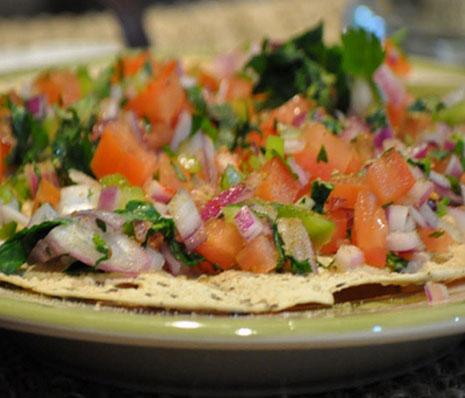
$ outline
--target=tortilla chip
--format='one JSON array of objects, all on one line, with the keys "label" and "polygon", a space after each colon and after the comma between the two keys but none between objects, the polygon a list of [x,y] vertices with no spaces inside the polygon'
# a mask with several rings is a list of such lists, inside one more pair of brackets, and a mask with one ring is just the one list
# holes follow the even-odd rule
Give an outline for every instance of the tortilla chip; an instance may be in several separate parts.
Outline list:
[{"label": "tortilla chip", "polygon": [[349,272],[340,272],[324,269],[317,275],[271,274],[256,274],[232,270],[213,276],[203,276],[195,279],[182,276],[173,276],[165,272],[144,273],[132,278],[116,274],[101,274],[91,273],[80,276],[72,276],[57,272],[39,271],[31,267],[22,270],[20,274],[8,275],[0,274],[0,281],[46,296],[97,301],[110,305],[144,307],[169,310],[232,313],[260,313],[277,312],[308,304],[332,305],[335,301],[334,294],[353,287],[376,284],[384,286],[402,286],[421,285],[428,281],[449,282],[465,277],[465,244],[452,247],[447,257],[428,262],[418,273],[394,273],[387,270],[364,266]]}]

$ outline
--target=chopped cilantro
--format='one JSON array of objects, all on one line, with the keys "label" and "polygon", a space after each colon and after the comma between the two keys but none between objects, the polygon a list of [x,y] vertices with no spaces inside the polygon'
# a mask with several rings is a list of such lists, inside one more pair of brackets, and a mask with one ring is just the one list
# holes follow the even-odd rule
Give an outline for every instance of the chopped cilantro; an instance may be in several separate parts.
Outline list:
[{"label": "chopped cilantro", "polygon": [[385,110],[382,108],[373,113],[369,115],[365,118],[366,123],[370,126],[371,130],[374,131],[383,128],[388,127],[387,115],[386,114]]},{"label": "chopped cilantro", "polygon": [[447,207],[450,202],[450,199],[447,197],[443,197],[440,202],[439,200],[436,205],[437,207],[437,213],[439,217],[441,217],[447,214]]},{"label": "chopped cilantro", "polygon": [[385,53],[382,47],[380,40],[372,33],[362,29],[350,28],[342,35],[343,51],[343,66],[347,73],[357,76],[361,76],[370,79],[375,70],[381,65],[385,57]]},{"label": "chopped cilantro", "polygon": [[392,253],[388,253],[387,255],[386,264],[387,262],[387,267],[393,272],[403,272],[406,268],[408,264],[408,261]]},{"label": "chopped cilantro", "polygon": [[322,214],[323,212],[324,203],[325,203],[332,190],[334,189],[334,185],[330,183],[324,182],[318,179],[312,184],[311,197],[315,202],[313,209],[316,212]]},{"label": "chopped cilantro", "polygon": [[97,234],[93,234],[93,240],[95,247],[95,248],[98,252],[103,254],[103,256],[96,261],[95,265],[96,267],[102,262],[110,258],[111,256],[111,250],[101,236]]},{"label": "chopped cilantro", "polygon": [[322,145],[319,152],[317,156],[317,163],[323,162],[326,163],[328,162],[327,153],[325,148],[324,145]]},{"label": "chopped cilantro", "polygon": [[171,161],[170,162],[170,163],[174,170],[176,174],[176,175],[180,181],[186,182],[187,180],[186,176],[183,173],[180,168],[175,162]]},{"label": "chopped cilantro", "polygon": [[434,238],[438,238],[444,235],[445,231],[441,230],[436,230],[434,231],[428,235],[429,237]]},{"label": "chopped cilantro", "polygon": [[106,223],[100,219],[97,218],[96,220],[96,224],[99,229],[103,231],[101,232],[106,232]]}]

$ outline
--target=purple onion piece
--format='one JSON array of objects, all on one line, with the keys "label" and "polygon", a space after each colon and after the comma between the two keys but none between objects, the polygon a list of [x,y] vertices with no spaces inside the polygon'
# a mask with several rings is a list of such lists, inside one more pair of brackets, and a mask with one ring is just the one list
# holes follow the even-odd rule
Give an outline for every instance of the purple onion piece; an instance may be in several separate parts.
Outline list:
[{"label": "purple onion piece", "polygon": [[181,188],[171,200],[168,205],[169,212],[172,217],[177,229],[183,240],[185,239],[195,232],[202,224],[202,220],[195,204],[186,190],[182,189]]},{"label": "purple onion piece", "polygon": [[394,138],[394,134],[391,128],[389,127],[385,127],[387,128],[380,129],[374,136],[374,144],[376,149],[382,151],[383,151],[383,142],[387,139],[389,139]]},{"label": "purple onion piece", "polygon": [[298,176],[298,180],[301,187],[305,186],[309,181],[310,177],[309,173],[304,170],[297,162],[293,157],[289,157],[288,162],[289,166],[294,173]]},{"label": "purple onion piece", "polygon": [[170,144],[170,148],[174,151],[177,151],[181,142],[182,142],[188,138],[191,131],[192,125],[192,117],[189,111],[183,111],[179,116],[175,127],[173,137]]},{"label": "purple onion piece", "polygon": [[436,214],[427,203],[425,203],[419,208],[419,212],[422,216],[428,226],[432,228],[436,228],[438,221],[438,217]]},{"label": "purple onion piece", "polygon": [[241,202],[248,199],[252,197],[253,193],[244,183],[239,183],[224,191],[208,202],[205,206],[201,211],[201,217],[204,222],[208,221],[209,219],[218,217],[221,212],[222,208],[227,205]]},{"label": "purple onion piece", "polygon": [[243,206],[236,214],[234,217],[234,222],[238,230],[244,239],[249,242],[259,235],[263,230],[263,225],[259,219],[253,214],[247,206]]},{"label": "purple onion piece", "polygon": [[160,248],[161,253],[165,259],[165,268],[168,272],[174,276],[181,275],[188,275],[192,272],[190,268],[175,258],[173,254],[167,245],[163,244]]},{"label": "purple onion piece", "polygon": [[450,157],[450,158],[449,162],[445,170],[444,174],[446,175],[450,175],[457,178],[460,178],[463,172],[462,164],[461,163],[457,156],[455,154]]},{"label": "purple onion piece", "polygon": [[428,153],[429,149],[429,147],[428,143],[424,142],[423,142],[418,145],[412,148],[411,152],[411,156],[416,159],[422,159],[426,157]]},{"label": "purple onion piece", "polygon": [[305,121],[307,117],[307,113],[306,112],[302,112],[295,116],[293,122],[292,120],[292,125],[295,127],[300,127],[301,124]]},{"label": "purple onion piece", "polygon": [[47,102],[45,96],[43,95],[40,95],[32,97],[31,98],[27,100],[25,106],[28,111],[37,119],[43,119],[46,115]]},{"label": "purple onion piece", "polygon": [[102,189],[99,198],[97,209],[105,211],[112,212],[117,209],[122,196],[121,189],[117,186],[110,186]]},{"label": "purple onion piece", "polygon": [[119,214],[102,210],[83,210],[72,214],[72,217],[77,219],[81,222],[88,223],[88,224],[97,225],[97,220],[101,220],[109,227],[115,231],[120,231],[125,221],[123,216]]},{"label": "purple onion piece", "polygon": [[147,196],[156,201],[159,202],[166,204],[170,201],[173,195],[172,193],[168,191],[166,187],[165,187],[156,180],[152,180],[146,185],[145,189]]},{"label": "purple onion piece", "polygon": [[185,239],[184,238],[184,243],[186,247],[189,252],[192,252],[199,246],[207,240],[207,235],[204,226],[202,225],[195,231],[189,236]]}]

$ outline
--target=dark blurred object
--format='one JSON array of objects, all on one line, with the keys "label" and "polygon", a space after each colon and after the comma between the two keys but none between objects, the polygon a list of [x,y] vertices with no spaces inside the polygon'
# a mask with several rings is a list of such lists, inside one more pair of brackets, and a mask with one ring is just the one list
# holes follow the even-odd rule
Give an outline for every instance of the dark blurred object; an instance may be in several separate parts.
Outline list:
[{"label": "dark blurred object", "polygon": [[119,20],[125,36],[126,44],[130,47],[149,47],[149,41],[145,31],[143,21],[144,5],[142,1],[138,0],[100,0],[100,2],[115,13]]},{"label": "dark blurred object", "polygon": [[361,6],[368,6],[375,13],[384,18],[389,36],[401,29],[406,29],[407,33],[406,37],[402,44],[403,48],[409,53],[434,58],[442,62],[465,65],[465,0],[366,0],[362,1],[350,0],[346,9],[344,23],[350,23],[355,9]]}]

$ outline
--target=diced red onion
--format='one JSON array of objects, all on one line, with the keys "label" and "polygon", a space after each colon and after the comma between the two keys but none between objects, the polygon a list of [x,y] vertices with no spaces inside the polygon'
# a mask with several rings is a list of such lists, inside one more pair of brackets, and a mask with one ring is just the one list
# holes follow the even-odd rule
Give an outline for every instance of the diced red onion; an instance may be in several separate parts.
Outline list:
[{"label": "diced red onion", "polygon": [[6,205],[0,204],[0,208],[2,213],[3,222],[8,223],[13,221],[23,226],[27,226],[29,222],[29,218],[27,217],[22,213],[18,210],[11,206],[11,203]]},{"label": "diced red onion", "polygon": [[252,197],[253,193],[244,183],[239,183],[224,191],[208,202],[205,206],[201,211],[201,219],[205,222],[212,218],[216,218],[220,214],[223,207],[227,205],[241,202],[248,199]]},{"label": "diced red onion", "polygon": [[453,151],[455,149],[456,145],[456,143],[452,141],[448,140],[447,139],[444,143],[443,148],[448,151]]},{"label": "diced red onion", "polygon": [[369,127],[366,124],[360,117],[355,116],[351,116],[346,119],[345,128],[338,136],[338,138],[345,142],[349,142],[356,138],[360,133],[369,131]]},{"label": "diced red onion", "polygon": [[184,238],[184,243],[186,247],[189,252],[192,252],[199,246],[207,240],[207,235],[205,229],[203,225],[201,225],[201,226],[185,239]]},{"label": "diced red onion", "polygon": [[419,211],[428,226],[434,228],[437,226],[438,221],[438,217],[436,214],[427,203],[426,201],[424,204],[420,206]]},{"label": "diced red onion", "polygon": [[122,194],[121,189],[117,186],[108,186],[101,190],[100,194],[97,208],[100,210],[110,211],[111,212],[118,209]]},{"label": "diced red onion", "polygon": [[393,232],[396,231],[401,232],[405,231],[408,214],[408,207],[400,205],[389,205],[386,210],[386,215],[389,226],[389,230]]},{"label": "diced red onion", "polygon": [[304,170],[297,162],[293,157],[289,157],[288,162],[289,166],[294,173],[298,176],[298,180],[301,187],[302,187],[308,183],[310,179],[310,177],[309,173]]},{"label": "diced red onion", "polygon": [[385,140],[394,138],[394,134],[391,128],[390,127],[386,127],[379,130],[375,133],[374,138],[374,142],[375,148],[379,151],[383,151],[383,143]]},{"label": "diced red onion", "polygon": [[46,240],[44,239],[40,239],[36,244],[30,253],[29,258],[26,260],[31,264],[43,264],[51,260],[55,256],[48,249],[48,244]]},{"label": "diced red onion", "polygon": [[445,284],[429,281],[425,283],[424,289],[429,303],[434,305],[435,304],[447,302],[449,298],[448,289]]},{"label": "diced red onion", "polygon": [[463,169],[460,161],[457,156],[454,153],[450,158],[449,162],[445,170],[444,174],[446,175],[450,175],[457,178],[460,178],[463,172]]},{"label": "diced red onion", "polygon": [[69,169],[68,174],[72,182],[76,184],[86,185],[90,187],[93,191],[94,192],[100,192],[101,188],[101,186],[98,181],[84,173],[78,170],[74,169]]},{"label": "diced red onion", "polygon": [[124,114],[125,121],[128,123],[134,135],[140,143],[144,142],[145,135],[145,131],[141,125],[140,121],[137,116],[133,110],[132,109]]},{"label": "diced red onion", "polygon": [[450,189],[448,189],[436,184],[435,187],[435,191],[442,199],[442,197],[446,197],[450,200],[450,204],[455,205],[459,205],[463,204],[463,197],[462,195],[458,195]]},{"label": "diced red onion", "polygon": [[171,200],[168,205],[169,210],[178,231],[183,240],[192,235],[202,224],[202,220],[195,204],[186,190],[182,189],[181,188]]},{"label": "diced red onion", "polygon": [[175,258],[171,251],[166,244],[161,244],[160,250],[162,254],[166,261],[165,266],[168,272],[175,276],[182,275],[187,275],[191,273],[191,269],[187,266]]},{"label": "diced red onion", "polygon": [[416,209],[412,206],[410,206],[409,209],[409,214],[417,225],[420,227],[426,227],[427,225],[427,223],[425,219],[421,213]]},{"label": "diced red onion", "polygon": [[99,195],[92,191],[92,190],[88,185],[73,185],[65,187],[61,189],[61,196],[60,201],[57,207],[59,214],[63,215],[72,213],[76,211],[94,209],[97,207],[98,199]]},{"label": "diced red onion", "polygon": [[234,222],[237,228],[244,239],[249,242],[259,235],[263,230],[263,226],[261,222],[250,210],[245,204],[234,217]]},{"label": "diced red onion", "polygon": [[120,231],[125,221],[124,217],[120,214],[108,211],[100,210],[82,210],[84,211],[79,211],[72,214],[72,217],[79,219],[82,224],[87,224],[89,223],[92,227],[96,224],[96,220],[100,220],[104,222],[106,226],[114,231]]},{"label": "diced red onion", "polygon": [[41,205],[35,212],[30,219],[27,225],[28,229],[29,228],[34,225],[41,224],[42,222],[54,220],[54,219],[58,218],[58,214],[54,208],[48,203],[44,203],[46,204]]},{"label": "diced red onion", "polygon": [[363,265],[365,261],[364,254],[357,246],[351,245],[346,245],[342,244],[339,248],[335,256],[335,262],[338,269],[342,271],[348,271],[356,268]]},{"label": "diced red onion", "polygon": [[406,91],[404,83],[398,79],[388,66],[383,64],[374,72],[373,79],[383,94],[383,95],[387,102],[397,105],[402,105],[406,97]]},{"label": "diced red onion", "polygon": [[205,171],[211,184],[216,187],[218,180],[218,172],[216,168],[215,159],[215,150],[213,142],[211,138],[207,134],[202,134],[203,140],[203,150],[205,161],[206,166]]},{"label": "diced red onion", "polygon": [[417,208],[427,201],[434,189],[434,184],[430,181],[425,180],[421,179],[418,179],[413,186],[404,197],[399,201],[402,205],[413,206]]},{"label": "diced red onion", "polygon": [[170,148],[175,152],[179,147],[180,143],[188,138],[191,131],[192,125],[192,117],[189,111],[182,111],[179,115],[176,125],[174,129],[174,134],[172,140],[170,144]]},{"label": "diced red onion", "polygon": [[425,142],[423,142],[411,148],[411,156],[416,159],[422,159],[426,157],[430,148],[429,144]]},{"label": "diced red onion", "polygon": [[34,96],[27,100],[25,106],[28,111],[37,119],[42,119],[46,116],[47,102],[45,96],[41,94],[42,95]]},{"label": "diced red onion", "polygon": [[295,138],[292,138],[284,140],[284,153],[287,154],[292,154],[300,152],[304,149],[306,145],[306,141],[302,139]]},{"label": "diced red onion", "polygon": [[318,274],[318,269],[315,256],[310,238],[309,237],[306,229],[302,221],[297,218],[278,218],[277,223],[278,231],[284,243],[285,250],[297,260],[301,262],[308,261],[314,274]]},{"label": "diced red onion", "polygon": [[30,192],[32,197],[35,198],[35,196],[37,192],[39,181],[39,179],[36,173],[32,164],[29,163],[25,165],[24,170],[25,175],[28,186]]},{"label": "diced red onion", "polygon": [[414,273],[418,272],[422,269],[429,259],[430,258],[428,253],[423,252],[415,252],[409,262],[405,270],[405,273]]},{"label": "diced red onion", "polygon": [[68,255],[90,266],[94,266],[97,261],[102,258],[102,254],[95,248],[95,244],[93,240],[94,233],[98,233],[105,242],[108,247],[111,254],[110,258],[100,263],[98,268],[106,271],[117,272],[134,275],[143,271],[147,271],[152,269],[159,270],[163,267],[164,259],[161,254],[150,248],[143,248],[135,241],[122,233],[107,233],[102,231],[96,227],[92,230],[88,225],[83,225],[79,222],[69,224],[61,225],[52,229],[45,239],[49,249],[55,258],[64,255]]},{"label": "diced red onion", "polygon": [[450,189],[451,188],[451,184],[449,180],[443,175],[432,170],[430,173],[430,179],[436,184],[441,187],[446,189]]},{"label": "diced red onion", "polygon": [[396,252],[404,252],[417,250],[421,250],[424,248],[423,244],[416,231],[406,232],[401,232],[396,231],[388,233],[386,242],[388,250]]},{"label": "diced red onion", "polygon": [[158,202],[167,204],[172,198],[174,194],[173,190],[169,189],[161,184],[156,180],[151,180],[145,187],[145,191],[148,197]]}]

